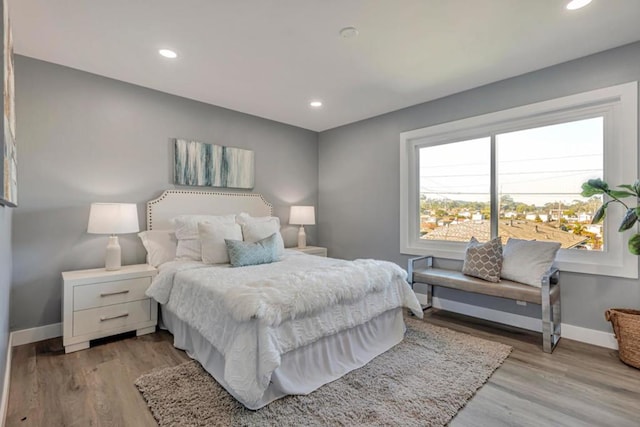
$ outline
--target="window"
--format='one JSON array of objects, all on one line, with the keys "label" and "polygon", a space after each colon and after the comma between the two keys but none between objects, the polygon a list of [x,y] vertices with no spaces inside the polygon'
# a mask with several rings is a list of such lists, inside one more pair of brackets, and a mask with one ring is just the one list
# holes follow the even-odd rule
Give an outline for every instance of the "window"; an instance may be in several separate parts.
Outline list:
[{"label": "window", "polygon": [[420,239],[468,242],[472,234],[481,241],[487,241],[490,237],[489,218],[491,214],[490,204],[491,158],[491,138],[482,138],[471,140],[419,148],[420,222]]},{"label": "window", "polygon": [[602,177],[612,184],[632,182],[637,178],[637,82],[622,85],[407,132],[401,133],[401,252],[409,254],[428,254],[461,260],[471,235],[484,242],[499,235],[505,244],[509,237],[528,239],[558,241],[563,245],[557,259],[561,270],[637,278],[638,262],[625,248],[628,235],[617,232],[619,213],[610,212],[603,224],[591,225],[591,217],[602,203],[602,198],[584,198],[580,195],[582,183],[591,178]]}]

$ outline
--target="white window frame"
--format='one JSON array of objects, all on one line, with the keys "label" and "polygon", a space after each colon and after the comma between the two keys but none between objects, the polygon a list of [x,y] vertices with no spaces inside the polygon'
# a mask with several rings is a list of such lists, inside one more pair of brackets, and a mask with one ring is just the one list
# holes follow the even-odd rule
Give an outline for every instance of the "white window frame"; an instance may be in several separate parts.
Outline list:
[{"label": "white window frame", "polygon": [[[433,241],[419,238],[419,148],[484,137],[488,135],[544,126],[604,115],[604,180],[613,186],[633,183],[638,177],[638,82],[623,84],[523,106],[488,114],[400,133],[400,251],[404,254],[433,256],[452,259],[464,259],[465,242]],[[605,219],[606,238],[604,251],[588,251],[560,249],[555,264],[563,271],[576,272],[638,279],[638,257],[629,253],[627,243],[630,236],[637,231],[637,227],[622,233],[617,232],[624,211],[617,204],[610,204]],[[497,196],[496,189],[492,189],[492,204]]]}]

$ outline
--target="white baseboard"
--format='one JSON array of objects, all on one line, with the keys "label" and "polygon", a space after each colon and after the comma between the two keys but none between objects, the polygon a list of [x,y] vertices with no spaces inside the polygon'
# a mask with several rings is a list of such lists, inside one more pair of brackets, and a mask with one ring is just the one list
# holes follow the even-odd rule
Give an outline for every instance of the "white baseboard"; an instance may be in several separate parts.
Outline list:
[{"label": "white baseboard", "polygon": [[7,347],[6,363],[4,379],[2,390],[2,394],[0,398],[0,427],[4,427],[5,426],[8,407],[9,390],[11,370],[12,352],[12,342],[13,334],[9,334],[8,346]]},{"label": "white baseboard", "polygon": [[602,347],[614,349],[618,350],[618,344],[614,334],[602,331],[594,330],[568,324],[563,323],[561,336],[577,341],[583,342]]},{"label": "white baseboard", "polygon": [[[433,300],[433,307],[495,322],[509,324],[509,325],[536,332],[542,332],[542,323],[540,319],[520,315],[487,308],[434,297]],[[561,336],[565,338],[607,348],[617,349],[618,345],[613,333],[595,330],[562,323],[561,326]],[[426,305],[427,295],[415,293],[422,305]]]},{"label": "white baseboard", "polygon": [[12,332],[11,335],[13,336],[12,343],[13,346],[17,346],[36,342],[62,336],[62,323],[56,323],[38,327],[20,330]]}]

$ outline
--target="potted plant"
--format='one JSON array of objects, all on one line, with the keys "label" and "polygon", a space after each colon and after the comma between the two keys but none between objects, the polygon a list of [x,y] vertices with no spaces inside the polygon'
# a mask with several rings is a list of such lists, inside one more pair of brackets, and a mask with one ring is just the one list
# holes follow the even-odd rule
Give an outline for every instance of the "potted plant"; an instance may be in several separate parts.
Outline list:
[{"label": "potted plant", "polygon": [[[590,197],[600,194],[608,196],[609,200],[603,200],[603,204],[595,213],[592,219],[592,223],[598,223],[605,218],[608,205],[612,203],[619,203],[625,207],[626,211],[617,231],[622,232],[630,229],[638,222],[640,215],[640,207],[637,203],[640,199],[640,180],[636,180],[633,184],[627,184],[616,186],[620,189],[611,189],[607,183],[598,178],[589,180],[582,184],[582,197]],[[636,368],[640,368],[640,311],[632,309],[608,309],[605,313],[606,320],[612,323],[615,336],[618,342],[620,359],[625,363]],[[635,255],[640,255],[640,233],[636,233],[628,240],[628,250]],[[630,206],[622,200],[633,196],[636,206]]]}]

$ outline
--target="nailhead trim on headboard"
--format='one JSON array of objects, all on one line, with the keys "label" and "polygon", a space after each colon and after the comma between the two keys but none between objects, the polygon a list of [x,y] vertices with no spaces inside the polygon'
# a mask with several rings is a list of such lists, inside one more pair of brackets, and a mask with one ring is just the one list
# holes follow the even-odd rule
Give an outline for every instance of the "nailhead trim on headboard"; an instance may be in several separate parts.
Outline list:
[{"label": "nailhead trim on headboard", "polygon": [[262,202],[269,210],[269,214],[273,215],[273,208],[272,204],[265,200],[261,194],[255,193],[244,193],[222,192],[213,192],[193,190],[166,190],[157,198],[147,202],[147,230],[153,230],[153,212],[154,206],[166,201],[173,195],[192,195],[196,197],[218,196],[234,198],[242,197],[247,198],[260,198]]}]

